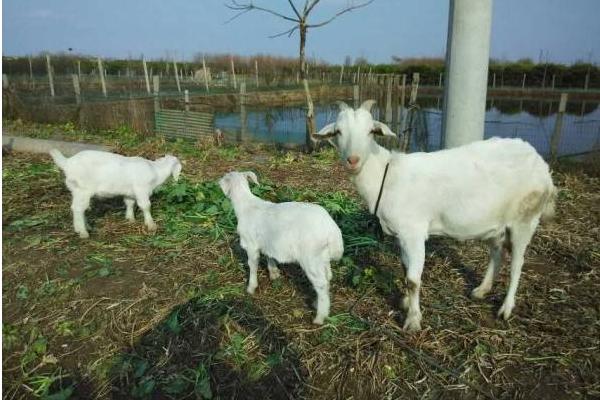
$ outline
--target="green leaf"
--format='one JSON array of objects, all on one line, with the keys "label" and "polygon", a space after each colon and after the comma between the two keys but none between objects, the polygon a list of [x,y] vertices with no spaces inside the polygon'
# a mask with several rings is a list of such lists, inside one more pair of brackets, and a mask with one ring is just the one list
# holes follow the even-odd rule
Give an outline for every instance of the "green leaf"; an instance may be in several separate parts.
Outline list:
[{"label": "green leaf", "polygon": [[173,312],[166,321],[166,324],[170,331],[176,334],[180,333],[181,329],[182,329],[178,319],[178,312]]},{"label": "green leaf", "polygon": [[74,390],[72,386],[63,389],[50,395],[44,396],[43,399],[46,400],[66,400],[70,398]]},{"label": "green leaf", "polygon": [[17,289],[16,295],[17,299],[24,300],[28,298],[29,296],[29,289],[26,287],[28,286],[20,285],[19,285]]},{"label": "green leaf", "polygon": [[144,360],[139,361],[135,362],[136,366],[134,374],[134,377],[138,378],[142,376],[145,372],[148,367],[148,361]]}]

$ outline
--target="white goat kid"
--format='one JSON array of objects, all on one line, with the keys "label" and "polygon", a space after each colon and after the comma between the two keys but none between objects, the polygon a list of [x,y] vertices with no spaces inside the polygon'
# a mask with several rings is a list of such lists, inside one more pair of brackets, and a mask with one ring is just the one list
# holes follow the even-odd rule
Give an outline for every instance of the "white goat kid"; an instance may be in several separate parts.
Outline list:
[{"label": "white goat kid", "polygon": [[[385,124],[373,120],[370,111],[374,101],[369,99],[356,111],[341,103],[337,121],[324,127],[316,136],[334,142],[360,194],[367,203],[371,213],[375,213],[385,233],[396,236],[402,250],[402,260],[406,270],[407,293],[402,304],[407,311],[404,328],[411,331],[420,330],[421,315],[419,297],[425,254],[425,242],[429,235],[449,236],[460,240],[479,239],[489,242],[490,259],[483,281],[471,294],[476,298],[483,298],[491,289],[502,263],[502,247],[505,241],[510,244],[512,253],[510,282],[507,294],[498,314],[508,320],[515,305],[515,296],[526,249],[541,218],[552,216],[554,209],[555,190],[547,164],[530,145],[519,139],[503,139],[495,138],[437,152],[404,154],[390,151],[378,145],[373,138],[373,134],[396,136]],[[381,189],[379,207],[375,209]],[[383,178],[388,164],[388,171],[384,183]]]},{"label": "white goat kid", "polygon": [[317,295],[317,311],[313,323],[322,324],[330,311],[329,285],[332,275],[330,265],[330,260],[339,260],[343,254],[343,241],[341,231],[325,209],[315,204],[295,202],[273,203],[260,199],[251,193],[247,179],[251,179],[257,185],[258,181],[254,172],[230,172],[220,179],[219,184],[224,193],[231,201],[238,221],[237,230],[240,236],[241,247],[247,252],[248,262],[250,271],[247,292],[253,294],[257,286],[257,271],[259,259],[261,253],[267,257],[269,275],[271,280],[279,277],[278,263],[298,263],[306,274]]},{"label": "white goat kid", "polygon": [[89,206],[92,197],[106,198],[120,196],[124,196],[124,202],[126,206],[126,219],[134,221],[134,206],[136,201],[139,208],[143,211],[145,223],[150,232],[156,231],[156,225],[150,213],[150,197],[153,191],[170,176],[177,182],[182,168],[180,161],[176,157],[168,155],[153,161],[138,157],[128,157],[107,152],[88,150],[82,151],[69,158],[64,157],[58,150],[54,149],[49,152],[57,166],[65,173],[66,178],[65,182],[72,195],[72,206],[74,230],[83,238],[88,238],[89,234],[86,228],[85,213]]}]

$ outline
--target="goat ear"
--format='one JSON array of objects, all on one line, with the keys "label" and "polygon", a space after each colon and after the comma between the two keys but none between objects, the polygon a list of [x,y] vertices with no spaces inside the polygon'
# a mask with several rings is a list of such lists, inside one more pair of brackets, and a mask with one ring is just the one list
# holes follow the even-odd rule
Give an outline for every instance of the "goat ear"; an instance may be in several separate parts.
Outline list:
[{"label": "goat ear", "polygon": [[366,110],[367,112],[371,112],[372,105],[373,106],[376,102],[376,100],[370,99],[365,101],[361,104],[360,109]]},{"label": "goat ear", "polygon": [[393,132],[391,130],[387,125],[381,122],[377,121],[373,121],[374,124],[371,133],[376,135],[397,137],[397,135]]},{"label": "goat ear", "polygon": [[313,135],[313,138],[317,140],[328,139],[333,137],[339,134],[339,130],[338,132],[335,127],[336,123],[330,123],[324,127],[318,132]]},{"label": "goat ear", "polygon": [[223,176],[218,182],[219,185],[224,194],[228,197],[230,196],[231,183],[227,176]]},{"label": "goat ear", "polygon": [[251,181],[255,184],[258,185],[259,183],[257,177],[255,173],[250,171],[246,171],[248,172],[243,172],[243,174],[247,179]]},{"label": "goat ear", "polygon": [[350,108],[346,103],[342,101],[339,101],[337,102],[340,112],[343,111],[344,111]]}]

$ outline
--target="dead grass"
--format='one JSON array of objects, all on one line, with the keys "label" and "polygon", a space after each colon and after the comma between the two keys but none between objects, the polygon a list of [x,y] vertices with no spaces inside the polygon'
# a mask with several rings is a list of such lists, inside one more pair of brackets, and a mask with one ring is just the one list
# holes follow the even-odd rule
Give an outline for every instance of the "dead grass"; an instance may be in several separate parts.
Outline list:
[{"label": "dead grass", "polygon": [[[322,328],[311,325],[313,292],[296,266],[283,266],[283,279],[271,283],[262,270],[256,296],[245,295],[246,262],[233,230],[219,230],[219,215],[200,210],[196,220],[182,214],[198,199],[180,204],[170,199],[171,189],[156,193],[152,207],[160,228],[155,236],[145,234],[139,216],[135,224],[126,223],[121,201],[95,202],[89,214],[91,239],[83,242],[71,231],[69,197],[60,175],[47,157],[16,154],[3,157],[3,396],[8,399],[40,397],[53,392],[67,398],[263,398],[360,399],[383,398],[592,398],[600,396],[600,310],[597,295],[600,285],[600,176],[577,165],[559,164],[554,176],[560,190],[556,222],[540,228],[528,252],[513,318],[508,323],[494,318],[504,296],[508,275],[505,269],[491,295],[483,301],[475,302],[466,296],[481,278],[487,254],[481,245],[436,238],[428,241],[422,300],[424,330],[411,336],[403,333],[399,303],[402,293],[403,273],[394,240],[381,237],[376,223],[359,204],[356,194],[330,152],[310,156],[258,147],[242,149],[200,147],[190,150],[188,145],[151,142],[120,149],[125,153],[152,156],[168,150],[184,155],[184,172],[188,182],[215,180],[230,168],[256,170],[264,184],[265,195],[322,201],[327,193],[338,192],[343,208],[336,217],[347,235],[350,221],[368,238],[380,238],[347,248],[345,258],[334,267],[331,319]],[[327,197],[334,207],[338,198]]]}]

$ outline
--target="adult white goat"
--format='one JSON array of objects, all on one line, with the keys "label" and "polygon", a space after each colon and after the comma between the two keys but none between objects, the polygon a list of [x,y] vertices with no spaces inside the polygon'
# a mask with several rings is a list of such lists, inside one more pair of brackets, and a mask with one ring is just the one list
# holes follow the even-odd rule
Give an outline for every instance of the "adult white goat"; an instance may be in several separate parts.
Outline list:
[{"label": "adult white goat", "polygon": [[334,142],[360,194],[368,204],[369,210],[377,216],[385,233],[396,236],[402,249],[402,260],[406,270],[407,293],[402,306],[408,310],[403,329],[410,331],[420,330],[421,313],[419,303],[419,294],[425,255],[425,240],[431,235],[449,236],[460,240],[479,239],[489,242],[490,259],[483,282],[471,293],[474,298],[483,298],[490,290],[502,264],[502,247],[505,241],[510,241],[512,253],[510,282],[507,294],[498,314],[508,320],[515,305],[515,296],[526,249],[541,218],[551,216],[554,211],[555,189],[548,166],[532,146],[519,139],[505,139],[495,138],[437,152],[404,154],[390,151],[377,144],[372,135],[396,136],[385,124],[373,120],[370,111],[374,101],[369,99],[356,111],[341,103],[337,121],[326,126],[318,132],[317,137],[328,138]]},{"label": "adult white goat", "polygon": [[74,230],[83,238],[88,238],[89,234],[86,228],[85,213],[93,196],[104,198],[123,196],[126,207],[126,219],[134,221],[134,207],[135,201],[143,213],[146,226],[150,232],[156,231],[156,225],[150,213],[150,197],[155,188],[159,186],[170,176],[177,182],[182,168],[180,161],[174,156],[168,155],[153,161],[138,157],[128,157],[107,152],[90,150],[82,151],[69,158],[64,157],[58,150],[53,149],[49,152],[57,166],[65,173],[66,178],[65,182],[72,195],[72,206]]},{"label": "adult white goat", "polygon": [[251,179],[254,183],[259,184],[256,175],[252,172],[234,172],[228,173],[220,179],[219,184],[224,193],[231,201],[238,221],[237,230],[240,236],[240,245],[247,253],[250,271],[247,292],[253,294],[257,286],[257,271],[260,252],[267,257],[270,280],[279,277],[278,263],[299,263],[317,293],[317,311],[313,323],[322,324],[330,311],[329,285],[332,275],[330,265],[330,260],[339,260],[343,254],[343,240],[340,230],[325,209],[315,204],[295,202],[273,203],[260,199],[251,193],[247,179]]}]

